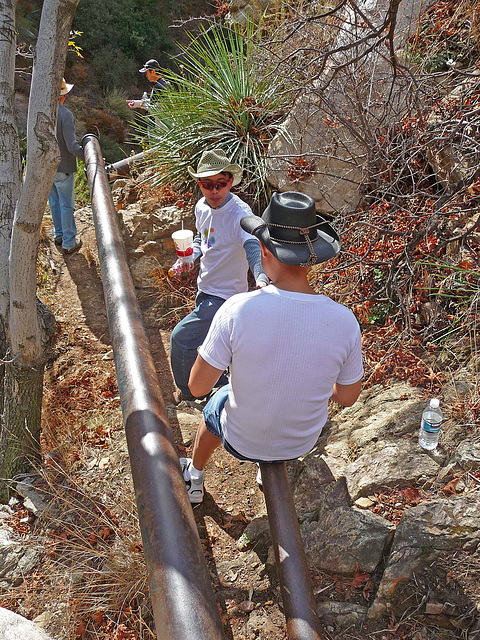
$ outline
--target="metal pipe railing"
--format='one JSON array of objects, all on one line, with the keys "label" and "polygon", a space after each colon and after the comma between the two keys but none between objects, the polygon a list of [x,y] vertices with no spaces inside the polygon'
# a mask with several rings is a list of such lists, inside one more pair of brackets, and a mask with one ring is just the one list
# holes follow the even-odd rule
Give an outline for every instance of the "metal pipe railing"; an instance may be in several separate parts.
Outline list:
[{"label": "metal pipe railing", "polygon": [[107,174],[114,173],[118,175],[125,176],[129,176],[130,174],[131,166],[138,162],[142,161],[149,155],[154,154],[154,149],[148,149],[144,151],[127,157],[121,160],[111,164],[105,166],[105,170]]},{"label": "metal pipe railing", "polygon": [[[196,526],[180,469],[135,291],[126,259],[98,139],[90,134],[83,138],[87,176],[89,182],[103,284],[137,504],[158,640],[219,640],[224,638],[223,631]],[[320,626],[292,494],[284,463],[260,464],[264,492],[287,624],[289,640],[321,640]]]},{"label": "metal pipe railing", "polygon": [[191,506],[188,499],[160,390],[131,275],[127,263],[99,143],[95,135],[88,134],[83,139],[86,169],[91,198],[105,298],[135,492],[158,640],[224,640],[224,633]]},{"label": "metal pipe railing", "polygon": [[285,463],[261,463],[260,467],[270,529],[275,555],[285,615],[287,623],[287,632],[289,640],[321,640],[320,623],[316,613],[315,601],[303,544]]}]

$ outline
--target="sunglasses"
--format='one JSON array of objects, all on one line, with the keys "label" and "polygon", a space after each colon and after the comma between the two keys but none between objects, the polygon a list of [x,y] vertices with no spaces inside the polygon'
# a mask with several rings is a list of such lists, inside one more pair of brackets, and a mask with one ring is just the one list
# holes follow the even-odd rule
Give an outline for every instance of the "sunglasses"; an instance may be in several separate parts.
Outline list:
[{"label": "sunglasses", "polygon": [[211,191],[215,189],[218,191],[225,188],[228,184],[229,181],[223,180],[221,180],[215,183],[208,182],[204,182],[200,180],[196,181],[198,182],[199,186],[209,191]]}]

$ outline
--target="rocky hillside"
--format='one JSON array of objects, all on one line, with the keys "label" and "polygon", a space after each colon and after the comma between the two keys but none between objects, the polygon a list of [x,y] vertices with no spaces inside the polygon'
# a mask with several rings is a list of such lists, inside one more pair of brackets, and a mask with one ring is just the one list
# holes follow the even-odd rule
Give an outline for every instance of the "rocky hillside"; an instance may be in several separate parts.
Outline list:
[{"label": "rocky hillside", "polygon": [[[432,640],[479,637],[478,543],[480,494],[480,440],[477,428],[459,413],[459,402],[475,396],[477,381],[474,361],[436,388],[446,415],[438,450],[428,454],[417,445],[419,418],[429,392],[393,375],[367,387],[356,406],[333,413],[313,452],[288,467],[320,615],[328,639],[401,638]],[[42,248],[42,293],[56,313],[58,326],[57,350],[47,376],[44,434],[45,466],[32,476],[12,485],[12,500],[2,509],[2,605],[32,619],[55,639],[154,637],[123,431],[102,296],[91,211],[87,208],[76,213],[85,247],[75,256],[63,257],[54,246],[48,222]],[[194,511],[222,613],[227,638],[277,640],[286,637],[262,494],[255,483],[256,470],[218,450],[207,471],[207,498]],[[132,180],[118,180],[112,187],[128,256],[179,455],[191,449],[202,404],[194,403],[171,404],[173,385],[168,363],[168,330],[191,306],[194,286],[191,280],[173,281],[165,273],[174,253],[170,235],[182,218],[187,226],[192,222],[186,210],[164,202]]]},{"label": "rocky hillside", "polygon": [[[335,262],[312,272],[312,285],[353,309],[362,327],[366,374],[364,391],[354,408],[331,407],[331,417],[313,451],[288,467],[318,606],[326,640],[478,640],[480,636],[479,546],[480,448],[478,377],[478,289],[480,274],[480,182],[478,170],[480,81],[477,64],[459,56],[455,28],[442,51],[457,57],[437,58],[435,76],[423,76],[418,86],[425,109],[417,116],[404,118],[371,138],[372,166],[358,205],[336,217],[345,250]],[[44,464],[27,478],[12,482],[12,500],[0,509],[0,605],[31,620],[54,640],[109,640],[155,638],[105,310],[91,210],[88,206],[75,212],[84,245],[74,256],[65,256],[53,245],[51,222],[46,215],[38,268],[39,295],[54,309],[57,322],[56,351],[46,374],[43,434]],[[193,509],[228,640],[283,640],[286,632],[262,494],[255,482],[256,469],[217,450],[207,471],[205,502]],[[195,276],[172,279],[166,274],[174,255],[171,233],[182,224],[193,229],[189,194],[153,187],[144,176],[114,181],[112,192],[165,403],[179,454],[191,451],[202,403],[172,403],[173,383],[168,360],[170,328],[193,306]],[[417,443],[421,411],[432,396],[439,397],[445,418],[438,449],[426,453]],[[433,20],[439,29],[457,21],[459,3],[436,2]],[[303,191],[315,166],[298,162],[286,174]],[[429,29],[424,29],[417,50],[424,60],[433,60]],[[462,37],[474,38],[474,19],[462,23]],[[338,135],[336,120],[325,116],[322,130]]]}]

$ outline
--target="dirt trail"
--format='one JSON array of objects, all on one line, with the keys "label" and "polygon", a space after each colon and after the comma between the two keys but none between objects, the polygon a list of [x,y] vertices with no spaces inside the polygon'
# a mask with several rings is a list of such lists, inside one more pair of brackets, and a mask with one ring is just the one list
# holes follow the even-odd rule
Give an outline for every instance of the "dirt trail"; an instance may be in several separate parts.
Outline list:
[{"label": "dirt trail", "polygon": [[[207,469],[205,498],[203,504],[195,506],[194,513],[225,625],[226,637],[238,640],[254,638],[283,640],[285,621],[281,610],[279,589],[274,576],[268,575],[265,568],[267,548],[240,552],[236,545],[245,527],[253,518],[265,515],[263,495],[256,484],[256,467],[250,463],[241,463],[220,449],[215,452]],[[85,374],[86,364],[102,371],[103,376],[115,380],[115,372],[100,274],[94,228],[91,213],[87,207],[76,212],[78,232],[83,242],[82,249],[68,257],[52,243],[50,227],[46,227],[49,238],[43,241],[43,255],[49,274],[47,301],[54,311],[58,324],[55,360],[46,373],[46,389],[55,387],[60,382],[67,387]],[[139,300],[160,386],[179,455],[190,454],[202,405],[191,403],[171,404],[174,385],[169,363],[169,332],[160,328],[153,311],[157,295],[154,291],[140,290]],[[124,437],[118,396],[99,391],[97,399],[99,412],[104,412],[107,403],[117,424],[116,435],[102,442],[101,457],[114,459],[126,447],[118,442]],[[108,476],[108,493],[121,495],[127,485],[121,473]],[[94,462],[82,459],[87,468]]]}]

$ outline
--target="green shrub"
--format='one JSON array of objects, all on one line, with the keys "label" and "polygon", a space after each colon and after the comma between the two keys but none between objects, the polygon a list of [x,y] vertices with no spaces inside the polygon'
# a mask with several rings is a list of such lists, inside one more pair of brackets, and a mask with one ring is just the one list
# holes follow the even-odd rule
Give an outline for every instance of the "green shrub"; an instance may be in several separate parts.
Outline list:
[{"label": "green shrub", "polygon": [[77,171],[75,174],[75,203],[76,207],[84,207],[90,203],[90,196],[88,183],[85,170],[85,166],[84,162],[79,160],[78,163]]},{"label": "green shrub", "polygon": [[73,22],[73,29],[82,32],[81,46],[86,60],[95,72],[97,81],[102,88],[118,87],[127,89],[133,83],[139,82],[138,68],[148,59],[154,57],[161,61],[164,52],[172,49],[173,41],[168,30],[167,16],[171,5],[171,0],[83,0],[79,4]]},{"label": "green shrub", "polygon": [[[97,49],[91,55],[85,54],[91,59],[90,66],[90,73],[101,88],[105,90],[110,90],[116,87],[124,87],[136,82],[136,75],[138,72],[138,66],[133,59],[112,44],[108,44]],[[118,72],[121,68],[121,73]]]},{"label": "green shrub", "polygon": [[170,84],[170,88],[159,93],[151,114],[139,120],[138,130],[144,146],[156,148],[150,164],[156,168],[154,185],[169,184],[181,188],[191,188],[192,182],[187,170],[188,165],[196,166],[204,149],[222,148],[229,158],[244,167],[243,191],[248,200],[261,207],[269,199],[270,191],[266,176],[267,170],[265,158],[268,146],[286,115],[292,102],[287,80],[278,76],[273,69],[273,65],[261,57],[261,51],[256,47],[253,26],[248,27],[244,33],[213,24],[202,29],[201,36],[190,35],[190,44],[182,47],[180,71],[163,70],[163,76]]},{"label": "green shrub", "polygon": [[107,164],[113,163],[118,161],[130,155],[131,151],[130,147],[126,148],[110,137],[105,134],[99,134],[99,141],[103,156]]},{"label": "green shrub", "polygon": [[128,107],[126,100],[130,97],[123,91],[120,89],[114,88],[107,92],[105,98],[105,105],[115,116],[124,120],[127,122],[133,120],[136,114]]}]

